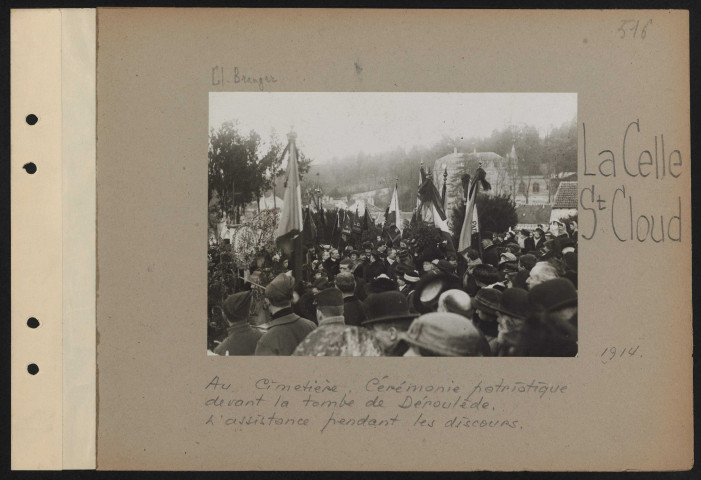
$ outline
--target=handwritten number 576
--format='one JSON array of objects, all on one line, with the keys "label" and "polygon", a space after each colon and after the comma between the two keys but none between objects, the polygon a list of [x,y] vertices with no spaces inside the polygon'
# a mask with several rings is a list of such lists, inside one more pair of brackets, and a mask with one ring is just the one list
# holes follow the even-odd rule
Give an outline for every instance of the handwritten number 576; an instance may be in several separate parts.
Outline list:
[{"label": "handwritten number 576", "polygon": [[638,37],[645,40],[646,35],[647,27],[652,24],[652,20],[650,19],[643,24],[642,28],[640,28],[641,24],[640,20],[622,20],[621,24],[617,30],[620,34],[619,38],[624,39],[627,32],[632,32],[632,38]]}]

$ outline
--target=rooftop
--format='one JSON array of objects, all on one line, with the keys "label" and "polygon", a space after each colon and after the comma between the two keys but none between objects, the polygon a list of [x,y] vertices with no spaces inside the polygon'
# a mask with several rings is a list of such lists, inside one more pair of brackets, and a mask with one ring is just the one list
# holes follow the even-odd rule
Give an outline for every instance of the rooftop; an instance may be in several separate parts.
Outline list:
[{"label": "rooftop", "polygon": [[554,209],[578,209],[578,200],[577,181],[564,181],[559,184],[552,207]]}]

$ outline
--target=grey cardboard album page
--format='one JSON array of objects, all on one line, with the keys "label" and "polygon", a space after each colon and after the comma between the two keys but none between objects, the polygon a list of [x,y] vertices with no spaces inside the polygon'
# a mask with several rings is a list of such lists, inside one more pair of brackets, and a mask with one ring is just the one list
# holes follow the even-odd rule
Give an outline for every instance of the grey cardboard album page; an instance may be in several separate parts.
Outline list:
[{"label": "grey cardboard album page", "polygon": [[[31,101],[13,105],[13,204],[29,206],[33,189],[41,187],[42,214],[13,216],[13,255],[51,265],[43,284],[57,287],[36,312],[31,276],[13,290],[13,346],[48,345],[40,353],[13,347],[13,428],[15,468],[95,468],[103,470],[539,470],[558,471],[687,470],[693,466],[689,22],[686,11],[171,9],[118,8],[94,10],[95,55],[74,49],[96,83],[72,81],[66,47],[88,41],[66,26],[66,16],[47,14],[39,32],[16,27],[17,47],[35,47],[35,39],[62,38],[64,48],[45,49],[45,80],[63,81],[63,97],[30,126]],[[56,241],[34,258],[22,238],[41,217],[42,232]],[[73,128],[82,117],[96,150],[94,164]],[[39,462],[22,448],[38,435],[49,453]],[[47,162],[30,145],[40,133],[47,139]],[[84,92],[85,109],[66,110]],[[87,165],[95,180],[74,176]],[[91,213],[79,198],[97,199]],[[13,66],[24,72],[33,62]]]}]

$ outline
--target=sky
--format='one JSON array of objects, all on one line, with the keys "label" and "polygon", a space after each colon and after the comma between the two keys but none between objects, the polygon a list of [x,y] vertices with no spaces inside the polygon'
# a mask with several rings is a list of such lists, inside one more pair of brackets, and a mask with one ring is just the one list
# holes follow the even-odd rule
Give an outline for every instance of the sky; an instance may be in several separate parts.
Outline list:
[{"label": "sky", "polygon": [[408,151],[415,145],[429,147],[444,137],[487,137],[496,129],[501,129],[510,124],[534,126],[543,137],[550,129],[575,118],[577,109],[577,95],[573,93],[418,93],[254,92],[210,92],[209,97],[209,126],[216,128],[225,121],[238,120],[239,132],[247,134],[252,128],[266,141],[274,129],[282,143],[286,142],[286,135],[292,128],[298,134],[297,145],[302,152],[316,163],[359,153],[374,154],[402,148]]}]

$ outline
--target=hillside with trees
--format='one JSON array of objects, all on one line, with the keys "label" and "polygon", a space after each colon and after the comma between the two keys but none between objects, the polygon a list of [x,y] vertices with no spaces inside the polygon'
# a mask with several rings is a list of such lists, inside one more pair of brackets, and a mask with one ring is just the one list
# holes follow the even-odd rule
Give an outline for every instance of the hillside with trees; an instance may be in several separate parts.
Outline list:
[{"label": "hillside with trees", "polygon": [[325,193],[335,198],[361,192],[394,186],[395,179],[399,178],[399,200],[403,210],[408,210],[415,204],[419,165],[423,161],[427,167],[432,168],[435,160],[452,152],[455,147],[460,152],[493,152],[504,157],[510,152],[513,145],[519,159],[520,175],[554,175],[560,172],[577,172],[577,128],[576,118],[552,130],[542,138],[534,127],[526,125],[511,126],[495,131],[488,137],[465,137],[455,138],[445,137],[431,146],[414,146],[407,150],[402,148],[372,155],[361,152],[355,155],[318,162],[311,166],[308,181],[319,185]]},{"label": "hillside with trees", "polygon": [[[423,161],[427,168],[432,168],[435,160],[452,152],[455,147],[460,152],[492,152],[505,157],[514,145],[519,161],[519,175],[552,175],[564,172],[577,172],[577,124],[574,118],[542,137],[534,127],[523,124],[495,130],[487,137],[445,137],[431,146],[411,146],[407,149],[399,148],[378,154],[367,154],[361,151],[357,154],[341,158],[319,159],[314,163],[300,151],[299,164],[304,204],[309,202],[309,191],[319,186],[325,194],[338,198],[361,192],[386,188],[391,191],[397,178],[399,183],[399,199],[402,210],[409,211],[416,203],[419,164]],[[252,130],[246,134],[240,131],[236,121],[229,121],[210,131],[209,148],[209,192],[210,214],[217,216],[240,214],[242,207],[274,188],[277,195],[282,195],[286,161],[282,157],[287,141],[273,132],[268,140],[263,142],[260,135]],[[378,207],[387,199],[377,197]]]}]

